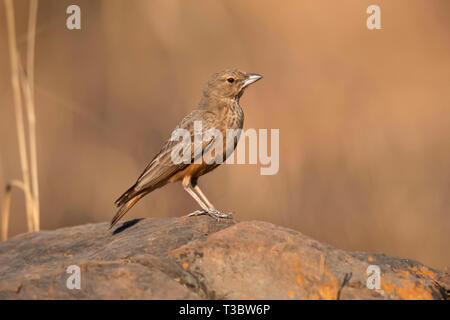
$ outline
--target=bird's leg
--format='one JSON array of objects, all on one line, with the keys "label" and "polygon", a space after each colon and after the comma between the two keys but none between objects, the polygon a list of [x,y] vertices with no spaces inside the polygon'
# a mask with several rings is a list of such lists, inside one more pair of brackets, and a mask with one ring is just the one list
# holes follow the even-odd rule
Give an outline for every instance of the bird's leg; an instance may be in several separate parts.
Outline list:
[{"label": "bird's leg", "polygon": [[189,215],[189,216],[193,216],[198,215],[205,214],[209,209],[207,205],[203,203],[199,196],[195,193],[191,185],[188,186],[183,188],[196,200],[196,201],[200,206],[203,210],[198,210],[190,214]]},{"label": "bird's leg", "polygon": [[233,212],[225,213],[223,213],[217,210],[207,198],[201,190],[198,185],[194,185],[194,190],[204,202],[205,203],[206,203],[211,211],[212,211],[221,218],[231,218]]},{"label": "bird's leg", "polygon": [[202,192],[197,183],[197,178],[191,178],[191,183],[196,193],[200,198],[209,208],[210,212],[208,213],[209,215],[218,219],[221,218],[230,218],[233,213],[233,212],[228,213],[228,214],[218,211],[214,206],[207,198],[203,192]]},{"label": "bird's leg", "polygon": [[[194,216],[206,214],[210,216],[219,220],[221,218],[231,218],[231,213],[229,214],[222,213],[215,209],[213,205],[209,201],[206,197],[201,191],[197,185],[197,179],[192,179],[189,177],[185,177],[183,180],[183,186],[186,191],[191,195],[202,208],[204,210],[198,210],[189,214],[188,216]],[[195,192],[197,190],[198,194]]]},{"label": "bird's leg", "polygon": [[197,194],[210,209],[215,209],[214,205],[211,203],[203,193],[197,184],[194,186],[194,190]]},{"label": "bird's leg", "polygon": [[203,210],[196,210],[196,211],[189,214],[188,216],[195,216],[199,215],[206,214],[209,210],[208,206],[203,202],[193,189],[192,184],[191,177],[187,176],[183,179],[182,183],[185,190],[193,197]]}]

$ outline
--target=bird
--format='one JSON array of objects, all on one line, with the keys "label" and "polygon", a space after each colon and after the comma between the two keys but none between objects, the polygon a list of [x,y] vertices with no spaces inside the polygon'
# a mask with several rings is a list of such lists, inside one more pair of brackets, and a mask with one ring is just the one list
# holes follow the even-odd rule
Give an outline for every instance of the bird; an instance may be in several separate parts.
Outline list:
[{"label": "bird", "polygon": [[221,143],[225,144],[218,150],[222,150],[223,155],[217,154],[218,158],[226,159],[236,147],[240,134],[234,139],[230,147],[225,145],[226,141],[217,139],[213,136],[194,145],[195,136],[200,133],[195,127],[197,121],[201,121],[201,134],[213,129],[218,131],[225,137],[227,129],[242,130],[244,121],[244,114],[239,101],[246,88],[251,84],[261,79],[261,75],[253,73],[247,73],[238,69],[226,69],[212,75],[203,88],[201,99],[196,108],[186,115],[173,131],[184,130],[190,138],[189,143],[192,151],[186,155],[187,161],[173,161],[173,153],[180,148],[181,141],[169,139],[150,162],[134,184],[114,202],[119,209],[111,221],[110,228],[114,226],[138,201],[151,192],[169,183],[181,181],[183,188],[197,203],[202,208],[187,215],[189,216],[208,215],[218,220],[231,218],[232,213],[223,213],[217,210],[200,189],[198,185],[199,177],[213,170],[220,165],[219,161],[213,162],[204,160],[204,152]]}]

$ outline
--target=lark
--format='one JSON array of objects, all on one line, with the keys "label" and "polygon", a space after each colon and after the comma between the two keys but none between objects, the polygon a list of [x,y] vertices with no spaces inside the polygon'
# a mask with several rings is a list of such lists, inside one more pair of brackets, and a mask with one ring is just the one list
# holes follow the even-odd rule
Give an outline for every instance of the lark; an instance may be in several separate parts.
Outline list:
[{"label": "lark", "polygon": [[198,154],[202,155],[218,142],[224,145],[218,150],[223,150],[222,157],[224,161],[232,152],[236,148],[239,136],[232,143],[231,150],[224,139],[220,140],[213,138],[202,140],[200,144],[194,144],[195,137],[194,123],[200,120],[202,133],[212,129],[218,130],[225,138],[227,129],[239,130],[243,128],[244,114],[239,101],[246,88],[263,77],[258,74],[246,73],[237,69],[227,69],[214,74],[209,80],[203,90],[202,97],[196,108],[185,117],[174,130],[183,129],[191,134],[191,161],[175,162],[172,155],[174,148],[179,148],[180,141],[168,140],[147,166],[134,185],[129,188],[125,193],[116,200],[115,205],[120,208],[110,223],[112,228],[141,198],[153,191],[169,183],[180,181],[188,194],[192,196],[202,209],[189,214],[188,216],[194,216],[206,214],[217,219],[231,219],[231,213],[223,213],[217,210],[200,189],[198,185],[199,177],[213,170],[220,165],[220,161],[213,162],[207,161],[202,157],[199,161],[195,158]]}]

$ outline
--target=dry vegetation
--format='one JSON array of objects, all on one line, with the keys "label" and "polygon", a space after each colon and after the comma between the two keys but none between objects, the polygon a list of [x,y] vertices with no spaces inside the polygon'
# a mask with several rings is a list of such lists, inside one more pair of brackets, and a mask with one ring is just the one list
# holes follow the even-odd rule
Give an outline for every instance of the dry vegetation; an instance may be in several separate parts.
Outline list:
[{"label": "dry vegetation", "polygon": [[[8,236],[8,232],[12,189],[16,187],[23,191],[25,197],[25,201],[27,224],[27,231],[39,231],[39,201],[36,138],[36,122],[34,100],[34,60],[36,23],[38,4],[38,0],[30,0],[27,45],[27,64],[26,75],[21,63],[17,45],[14,5],[13,0],[4,0],[8,35],[8,40],[11,71],[11,80],[13,91],[14,103],[14,107],[16,118],[16,125],[20,158],[20,162],[22,173],[22,181],[14,180],[10,181],[6,185],[1,215],[2,226],[1,239],[6,240]],[[28,147],[27,147],[25,123],[23,112],[24,106],[26,111],[28,123]],[[22,95],[25,99],[25,104],[23,104]]]}]

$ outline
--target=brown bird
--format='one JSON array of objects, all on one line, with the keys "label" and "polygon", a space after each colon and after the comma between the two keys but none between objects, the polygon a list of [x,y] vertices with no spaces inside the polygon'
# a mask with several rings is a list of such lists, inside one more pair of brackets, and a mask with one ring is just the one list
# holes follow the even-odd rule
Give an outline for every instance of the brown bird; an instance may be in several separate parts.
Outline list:
[{"label": "brown bird", "polygon": [[[201,135],[205,134],[208,130],[217,129],[226,138],[226,129],[242,129],[244,120],[244,114],[239,104],[239,100],[246,87],[262,78],[259,74],[249,74],[236,69],[220,71],[213,75],[204,87],[202,97],[197,107],[180,122],[174,131],[183,130],[189,135],[190,152],[182,162],[173,160],[174,149],[178,151],[183,142],[171,140],[167,141],[159,152],[148,165],[132,187],[116,200],[115,205],[120,208],[111,222],[111,227],[143,197],[154,190],[163,186],[170,182],[181,181],[184,188],[196,201],[202,209],[188,215],[191,216],[207,214],[215,218],[230,218],[231,214],[222,213],[217,210],[201,191],[197,183],[199,177],[216,168],[221,163],[205,161],[204,154],[218,144],[224,143],[220,149],[224,153],[216,157],[222,157],[222,161],[228,157],[236,147],[239,136],[233,139],[232,145],[227,148],[225,139],[218,140],[214,136],[207,139],[202,138],[199,143],[194,143],[196,137],[200,134],[194,122],[201,121]],[[215,157],[213,151],[211,157]]]}]

